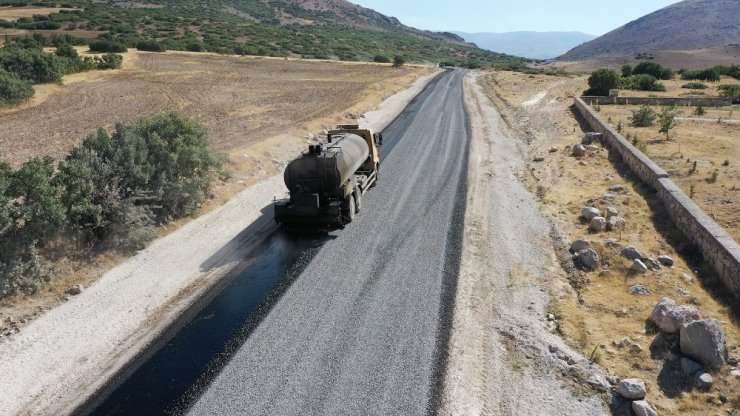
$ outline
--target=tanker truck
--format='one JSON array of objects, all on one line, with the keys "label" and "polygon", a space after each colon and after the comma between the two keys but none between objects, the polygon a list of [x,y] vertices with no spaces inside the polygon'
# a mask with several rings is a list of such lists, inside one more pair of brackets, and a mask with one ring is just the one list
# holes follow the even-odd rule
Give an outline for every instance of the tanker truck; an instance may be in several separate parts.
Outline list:
[{"label": "tanker truck", "polygon": [[290,195],[290,199],[277,201],[274,206],[275,222],[289,230],[311,229],[330,230],[341,229],[353,220],[356,213],[361,210],[363,194],[377,183],[380,162],[379,155],[379,148],[382,144],[382,134],[377,134],[369,129],[360,129],[358,125],[340,125],[334,130],[328,131],[326,143],[309,145],[308,149],[287,165],[284,174],[284,181]]}]

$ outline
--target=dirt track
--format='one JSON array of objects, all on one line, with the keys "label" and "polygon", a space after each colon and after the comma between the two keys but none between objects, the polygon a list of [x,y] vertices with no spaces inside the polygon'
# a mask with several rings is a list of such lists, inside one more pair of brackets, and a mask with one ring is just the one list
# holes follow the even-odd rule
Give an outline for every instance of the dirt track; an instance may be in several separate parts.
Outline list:
[{"label": "dirt track", "polygon": [[47,89],[51,92],[40,104],[19,109],[0,111],[0,157],[17,165],[32,156],[49,154],[59,159],[68,149],[100,126],[110,127],[118,121],[129,121],[141,116],[168,110],[179,110],[195,118],[206,126],[216,147],[223,151],[244,147],[288,129],[304,129],[309,121],[333,115],[339,121],[349,119],[345,110],[358,106],[357,113],[368,109],[384,98],[398,91],[414,75],[428,70],[411,68],[398,69],[373,64],[346,64],[312,61],[292,61],[225,56],[205,54],[171,53],[162,54],[131,52],[125,55],[124,69],[102,73],[97,71],[65,77],[66,86],[41,86],[38,94],[44,96]]}]

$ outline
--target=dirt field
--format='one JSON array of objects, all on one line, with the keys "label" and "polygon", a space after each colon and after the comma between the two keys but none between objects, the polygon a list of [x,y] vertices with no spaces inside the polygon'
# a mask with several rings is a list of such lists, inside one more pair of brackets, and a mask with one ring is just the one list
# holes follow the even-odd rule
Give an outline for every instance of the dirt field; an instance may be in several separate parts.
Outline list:
[{"label": "dirt field", "polygon": [[[740,406],[739,382],[730,377],[728,366],[714,374],[715,386],[708,392],[692,391],[680,374],[680,364],[665,355],[651,353],[655,336],[646,325],[646,318],[661,297],[668,296],[680,303],[695,305],[705,317],[715,318],[722,322],[731,356],[737,357],[740,338],[737,304],[714,283],[710,272],[703,268],[685,247],[682,238],[653,194],[645,187],[619,162],[611,160],[605,149],[591,150],[581,162],[570,155],[571,146],[581,141],[583,132],[570,109],[573,96],[585,89],[586,77],[529,76],[515,73],[498,72],[487,75],[487,88],[502,113],[507,124],[529,143],[529,164],[518,174],[539,197],[541,210],[550,217],[569,240],[588,239],[599,253],[603,264],[607,262],[609,271],[588,273],[570,270],[571,285],[578,295],[571,295],[566,291],[556,292],[550,310],[557,318],[558,330],[571,346],[619,377],[638,377],[645,380],[648,390],[647,400],[656,406],[660,414],[684,414],[689,415],[730,414]],[[603,209],[614,206],[628,223],[623,232],[590,233],[580,218],[580,209],[591,202]],[[630,261],[618,255],[618,248],[633,245],[647,256],[669,255],[676,261],[674,266],[639,276],[629,273]],[[602,195],[614,184],[623,184],[627,189],[609,201]],[[641,347],[639,351],[628,348],[619,348],[614,344],[627,336]],[[648,295],[632,295],[628,288],[640,283],[652,292]],[[617,239],[615,248],[606,245],[607,238]],[[689,145],[682,145],[683,153],[689,152]],[[737,151],[736,142],[728,151]],[[535,156],[545,160],[534,163]]]},{"label": "dirt field", "polygon": [[233,151],[257,143],[272,136],[320,127],[311,123],[321,119],[326,128],[337,122],[351,120],[350,113],[360,114],[398,90],[429,69],[419,68],[392,69],[388,66],[230,57],[206,54],[170,53],[165,54],[130,52],[124,56],[124,69],[113,71],[94,71],[65,77],[64,86],[46,85],[38,89],[36,99],[20,109],[0,110],[0,156],[17,165],[33,156],[49,154],[59,159],[68,149],[100,126],[110,127],[117,121],[129,121],[141,116],[168,110],[179,110],[203,123],[208,128],[211,139],[220,151]]},{"label": "dirt field", "polygon": [[[669,173],[671,177],[702,209],[727,230],[736,241],[740,241],[740,149],[737,141],[740,136],[740,106],[736,105],[729,107],[707,108],[705,115],[699,116],[695,114],[696,107],[681,107],[680,122],[666,141],[665,135],[658,132],[659,128],[657,124],[650,127],[633,127],[630,123],[631,112],[637,106],[600,106],[600,116],[611,120],[614,126],[621,123],[623,135],[636,136],[648,155],[660,166]],[[659,107],[653,109],[659,112]]]}]

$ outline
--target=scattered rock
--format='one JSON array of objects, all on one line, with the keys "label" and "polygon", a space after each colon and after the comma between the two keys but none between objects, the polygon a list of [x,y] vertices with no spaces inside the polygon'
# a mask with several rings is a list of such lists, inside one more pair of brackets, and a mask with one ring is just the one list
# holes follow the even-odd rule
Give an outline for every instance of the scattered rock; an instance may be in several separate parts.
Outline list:
[{"label": "scattered rock", "polygon": [[604,277],[609,277],[613,274],[612,273],[610,270],[606,269],[604,270],[602,270],[599,274],[599,276]]},{"label": "scattered rock", "polygon": [[684,374],[689,375],[694,375],[697,371],[701,370],[701,364],[698,363],[688,358],[682,356],[681,361],[681,367]]},{"label": "scattered rock", "polygon": [[643,274],[647,272],[648,270],[647,266],[639,259],[635,259],[633,262],[633,265],[632,265],[630,270],[634,272],[639,274]]},{"label": "scattered rock", "polygon": [[596,216],[591,219],[589,225],[589,229],[594,232],[601,232],[606,230],[607,226],[607,222],[605,218],[600,216]]},{"label": "scattered rock", "polygon": [[696,308],[689,306],[678,306],[672,299],[664,297],[657,303],[652,312],[649,319],[659,327],[661,331],[668,333],[675,333],[680,331],[682,325],[688,322],[701,319],[701,316]]},{"label": "scattered rock", "polygon": [[740,380],[740,370],[732,370],[730,373],[733,378]]},{"label": "scattered rock", "polygon": [[588,163],[582,160],[577,163],[581,166],[587,166],[588,164]]},{"label": "scattered rock", "polygon": [[651,291],[647,288],[642,285],[638,284],[629,288],[629,292],[636,295],[650,295]]},{"label": "scattered rock", "polygon": [[619,214],[617,209],[613,207],[607,207],[606,210],[607,218],[618,216]]},{"label": "scattered rock", "polygon": [[627,316],[628,312],[626,308],[623,308],[615,312],[616,316],[621,317]]},{"label": "scattered rock", "polygon": [[576,266],[584,270],[591,271],[595,270],[598,268],[600,261],[598,254],[594,249],[588,248],[590,249],[583,250],[577,253],[574,257],[574,262]]},{"label": "scattered rock", "polygon": [[710,374],[703,371],[699,371],[694,374],[694,381],[696,385],[699,389],[703,389],[707,390],[711,388],[713,384],[713,378]]},{"label": "scattered rock", "polygon": [[542,156],[535,156],[533,159],[534,162],[541,162],[545,160],[546,159]]},{"label": "scattered rock", "polygon": [[620,255],[627,258],[631,260],[640,259],[643,257],[641,253],[633,246],[629,246],[620,250]]},{"label": "scattered rock", "polygon": [[619,246],[618,241],[618,240],[614,238],[611,238],[604,240],[604,246],[608,247],[609,248],[615,248]]},{"label": "scattered rock", "polygon": [[619,193],[627,192],[627,188],[624,185],[620,184],[613,184],[615,185],[611,185],[608,189],[609,191]]},{"label": "scattered rock", "polygon": [[657,259],[661,264],[668,267],[672,267],[674,263],[674,261],[670,256],[664,255],[662,255],[657,258]]},{"label": "scattered rock", "polygon": [[576,253],[586,249],[590,248],[590,241],[583,239],[579,239],[581,240],[577,240],[571,244],[570,249],[571,253]]},{"label": "scattered rock", "polygon": [[631,379],[624,379],[620,381],[617,391],[623,397],[627,399],[634,400],[640,400],[644,398],[646,394],[646,390],[644,382],[640,379],[633,378]]},{"label": "scattered rock", "polygon": [[628,337],[624,337],[619,341],[615,343],[618,348],[623,348],[632,345],[632,340]]},{"label": "scattered rock", "polygon": [[611,375],[608,375],[607,378],[608,382],[612,385],[616,385],[618,384],[620,380],[619,377]]},{"label": "scattered rock", "polygon": [[583,207],[581,213],[582,217],[589,221],[595,217],[599,217],[601,216],[601,212],[596,208],[592,207]]},{"label": "scattered rock", "polygon": [[69,295],[74,296],[81,294],[84,288],[80,283],[69,288],[65,293]]},{"label": "scattered rock", "polygon": [[731,357],[729,359],[728,357],[727,363],[732,366],[738,366],[739,362],[739,361],[737,358]]},{"label": "scattered rock", "polygon": [[572,155],[576,157],[580,157],[585,156],[586,152],[586,148],[582,144],[578,144],[573,147],[572,151]]},{"label": "scattered rock", "polygon": [[556,147],[550,147],[549,150],[550,153],[553,153],[558,152],[558,148]]},{"label": "scattered rock", "polygon": [[607,229],[611,231],[619,230],[624,228],[626,222],[624,218],[620,216],[609,216],[607,222]]},{"label": "scattered rock", "polygon": [[691,321],[682,325],[680,331],[680,347],[682,354],[698,362],[711,369],[719,369],[727,362],[728,355],[725,336],[719,323],[713,319]]},{"label": "scattered rock", "polygon": [[588,384],[595,388],[597,391],[607,392],[612,386],[606,378],[600,375],[592,374],[586,382]]},{"label": "scattered rock", "polygon": [[636,416],[657,416],[657,412],[647,401],[643,400],[637,400],[632,402],[632,409]]},{"label": "scattered rock", "polygon": [[613,192],[604,192],[606,193],[602,194],[602,199],[606,201],[613,201],[617,196],[617,194]]},{"label": "scattered rock", "polygon": [[633,343],[630,347],[631,352],[636,354],[641,352],[643,351],[643,347],[639,344],[635,343]]},{"label": "scattered rock", "polygon": [[648,268],[648,269],[653,270],[657,270],[661,268],[661,264],[656,259],[650,258],[644,258],[642,260]]},{"label": "scattered rock", "polygon": [[693,283],[693,277],[687,274],[688,273],[683,273],[683,280],[687,283]]}]

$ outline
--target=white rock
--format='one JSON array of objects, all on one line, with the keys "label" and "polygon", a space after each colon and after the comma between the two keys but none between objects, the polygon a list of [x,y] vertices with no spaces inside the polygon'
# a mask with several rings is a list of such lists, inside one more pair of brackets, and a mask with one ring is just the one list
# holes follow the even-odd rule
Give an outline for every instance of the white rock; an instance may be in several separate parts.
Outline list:
[{"label": "white rock", "polygon": [[595,217],[599,217],[601,216],[601,212],[597,208],[591,207],[583,207],[581,213],[582,217],[589,221],[593,218]]},{"label": "white rock", "polygon": [[632,271],[639,274],[643,274],[647,272],[648,270],[647,266],[639,259],[635,259],[631,268]]},{"label": "white rock", "polygon": [[643,257],[641,253],[633,246],[628,246],[620,250],[620,255],[627,258],[631,260],[639,259]]},{"label": "white rock", "polygon": [[617,209],[613,207],[608,207],[606,208],[607,218],[608,218],[616,216],[620,215],[619,214]]},{"label": "white rock", "polygon": [[680,331],[682,325],[688,322],[701,319],[701,316],[696,308],[689,306],[678,306],[672,299],[663,297],[655,306],[649,318],[662,331],[668,333],[675,333]]},{"label": "white rock", "polygon": [[690,275],[686,273],[683,273],[682,277],[685,282],[688,283],[693,283],[693,277]]},{"label": "white rock", "polygon": [[711,369],[719,369],[727,362],[728,354],[725,336],[719,323],[713,319],[691,321],[682,325],[680,331],[680,348],[682,354],[698,362]]},{"label": "white rock", "polygon": [[647,401],[643,400],[632,401],[632,409],[636,416],[658,416],[657,410],[654,409]]},{"label": "white rock", "polygon": [[740,370],[732,370],[730,373],[733,378],[740,380]]},{"label": "white rock", "polygon": [[646,394],[646,390],[645,385],[643,380],[634,378],[629,379],[624,379],[620,381],[617,391],[623,397],[630,400],[639,400],[644,398]]},{"label": "white rock", "polygon": [[650,295],[651,291],[643,285],[638,284],[629,288],[629,292],[636,295]]},{"label": "white rock", "polygon": [[589,229],[594,232],[600,232],[605,231],[607,227],[607,223],[605,218],[600,216],[596,216],[591,219],[589,225]]},{"label": "white rock", "polygon": [[624,229],[626,222],[624,218],[620,216],[616,215],[608,217],[607,224],[607,229],[611,231],[615,231],[617,230]]},{"label": "white rock", "polygon": [[660,263],[668,267],[672,267],[674,263],[674,260],[669,256],[666,255],[662,255],[657,258],[657,259]]},{"label": "white rock", "polygon": [[712,387],[713,383],[713,378],[710,374],[703,371],[699,371],[694,374],[694,380],[697,387],[701,389],[708,389]]}]

